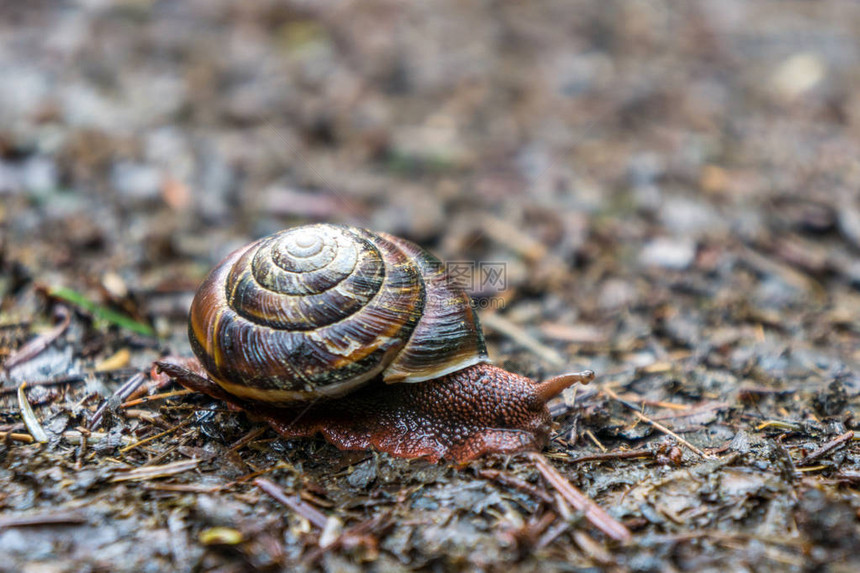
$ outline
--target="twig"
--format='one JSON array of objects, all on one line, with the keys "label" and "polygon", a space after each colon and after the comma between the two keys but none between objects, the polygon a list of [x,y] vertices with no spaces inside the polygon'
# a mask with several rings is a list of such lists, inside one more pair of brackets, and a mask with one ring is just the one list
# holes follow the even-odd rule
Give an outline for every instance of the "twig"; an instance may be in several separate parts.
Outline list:
[{"label": "twig", "polygon": [[535,547],[538,549],[545,547],[570,528],[571,524],[569,521],[563,520],[548,528],[547,530],[536,542]]},{"label": "twig", "polygon": [[25,443],[35,443],[34,437],[29,434],[18,433],[8,432],[0,432],[0,439],[4,440],[8,439],[14,441]]},{"label": "twig", "polygon": [[279,502],[285,505],[304,518],[309,522],[320,530],[324,529],[329,519],[324,514],[300,499],[298,495],[288,496],[274,483],[264,478],[255,478],[254,483],[267,494]]},{"label": "twig", "polygon": [[62,433],[62,437],[72,444],[78,445],[82,443],[84,439],[90,442],[98,442],[109,439],[116,439],[121,442],[129,444],[133,442],[133,438],[126,436],[120,436],[116,437],[104,432],[90,432],[82,429],[80,430],[68,430]]},{"label": "twig", "polygon": [[845,482],[855,484],[860,484],[860,470],[843,469],[834,476],[836,479],[833,481],[840,482]]},{"label": "twig", "polygon": [[90,429],[96,429],[101,423],[105,410],[109,408],[113,409],[117,407],[137,388],[144,382],[146,376],[142,373],[137,373],[130,378],[111,395],[98,409],[91,420],[88,427]]},{"label": "twig", "polygon": [[20,385],[18,389],[17,396],[21,415],[28,430],[37,443],[45,443],[49,441],[49,438],[42,427],[30,405],[25,393],[26,382]]},{"label": "twig", "polygon": [[543,243],[524,232],[522,228],[508,221],[488,215],[481,219],[481,229],[493,240],[509,248],[531,262],[544,260],[551,255]]},{"label": "twig", "polygon": [[672,437],[677,441],[704,459],[707,459],[711,457],[667,427],[651,419],[640,412],[637,407],[619,397],[614,391],[607,387],[601,389],[608,395],[632,411],[640,420],[645,422],[664,433]]},{"label": "twig", "polygon": [[816,466],[808,466],[799,468],[795,468],[795,472],[800,473],[807,473],[824,470],[831,466],[828,465],[820,465]]},{"label": "twig", "polygon": [[490,328],[511,339],[520,345],[529,350],[549,364],[556,367],[564,366],[566,363],[565,359],[554,349],[544,344],[526,332],[523,328],[504,317],[496,313],[487,313],[481,316],[481,321],[483,325]]},{"label": "twig", "polygon": [[111,478],[110,482],[137,481],[144,481],[173,475],[187,471],[196,468],[202,460],[198,459],[192,459],[155,466],[147,466],[134,469]]},{"label": "twig", "polygon": [[849,431],[831,440],[818,448],[806,456],[796,463],[797,466],[805,466],[817,460],[832,451],[837,449],[851,441],[854,437],[854,431]]},{"label": "twig", "polygon": [[275,464],[265,469],[257,470],[248,474],[239,477],[223,486],[225,488],[231,487],[237,484],[244,483],[261,475],[264,475],[285,467],[281,464]]},{"label": "twig", "polygon": [[207,494],[216,493],[225,489],[226,485],[206,486],[202,486],[198,484],[178,484],[153,482],[141,484],[141,487],[148,490],[177,492],[188,493],[202,493]]},{"label": "twig", "polygon": [[664,408],[676,410],[688,410],[692,407],[690,405],[673,403],[671,402],[659,401],[651,400],[636,396],[633,397],[626,395],[622,398],[630,402],[635,402],[643,405],[661,408]]},{"label": "twig", "polygon": [[567,523],[563,520],[559,520],[557,514],[550,510],[539,517],[534,516],[525,523],[514,529],[506,531],[505,534],[524,549],[533,550],[551,525],[556,522]]},{"label": "twig", "polygon": [[649,540],[657,543],[668,542],[672,543],[703,538],[712,538],[718,540],[729,540],[758,541],[763,543],[803,549],[808,543],[799,537],[762,535],[744,532],[729,532],[714,530],[696,530],[673,534],[661,534],[649,536]]},{"label": "twig", "polygon": [[14,516],[0,518],[0,529],[14,527],[56,525],[74,525],[88,522],[86,517],[79,513],[74,511],[58,511],[58,512],[42,514]]},{"label": "twig", "polygon": [[601,565],[609,565],[615,561],[610,553],[600,544],[583,531],[574,530],[572,533],[574,540],[583,553]]},{"label": "twig", "polygon": [[[36,386],[50,386],[83,382],[86,380],[86,376],[82,374],[74,374],[53,379],[36,381],[29,381],[27,385],[31,387]],[[12,387],[0,388],[0,395],[10,394],[17,392],[17,388],[13,386]]]},{"label": "twig", "polygon": [[266,432],[269,428],[268,426],[260,426],[251,430],[244,436],[238,440],[232,445],[229,447],[229,451],[237,451],[254,440],[258,437]]},{"label": "twig", "polygon": [[756,271],[764,274],[775,275],[787,283],[800,289],[820,297],[824,288],[820,284],[807,275],[798,271],[792,267],[786,264],[776,260],[771,256],[767,256],[751,248],[741,244],[738,248],[739,258],[745,263]]},{"label": "twig", "polygon": [[607,452],[607,449],[588,428],[585,432],[586,436],[603,452]]},{"label": "twig", "polygon": [[46,332],[21,346],[18,350],[8,357],[2,368],[7,371],[22,363],[26,362],[34,358],[43,351],[53,342],[63,334],[70,324],[71,319],[71,315],[68,309],[64,306],[57,306],[55,314],[59,319],[59,323]]},{"label": "twig", "polygon": [[725,402],[715,402],[693,407],[689,409],[682,411],[664,414],[659,416],[653,416],[653,419],[658,420],[676,420],[682,418],[688,418],[716,410],[727,408],[729,404]]},{"label": "twig", "polygon": [[[330,551],[342,547],[354,547],[362,545],[374,555],[378,554],[378,540],[374,533],[386,529],[391,522],[392,512],[389,511],[361,522],[337,534],[338,528],[342,528],[342,523],[335,517],[328,518],[327,527],[321,534],[319,547],[307,555],[303,560],[303,564],[310,565],[314,563],[324,555],[326,551]],[[328,532],[337,537],[326,540]],[[375,557],[370,556],[372,561]]]},{"label": "twig", "polygon": [[495,481],[503,485],[517,489],[550,505],[553,503],[553,497],[546,492],[539,489],[533,485],[497,470],[489,469],[483,469],[478,472],[478,475],[483,478]]},{"label": "twig", "polygon": [[659,423],[649,418],[640,412],[634,410],[634,414],[641,420],[650,424],[657,429],[672,437],[680,443],[704,459],[710,458],[710,456],[673,431]]},{"label": "twig", "polygon": [[88,437],[87,433],[82,433],[80,443],[77,449],[76,456],[76,470],[80,471],[83,465],[84,461],[88,448]]},{"label": "twig", "polygon": [[563,497],[574,509],[582,513],[589,522],[613,539],[623,542],[629,542],[632,538],[630,531],[622,524],[608,514],[593,501],[575,487],[554,468],[542,454],[531,451],[528,455],[543,476]]},{"label": "twig", "polygon": [[140,446],[176,431],[189,424],[193,421],[193,418],[190,416],[178,424],[157,434],[136,442],[124,447],[119,450],[121,453],[125,453]]},{"label": "twig", "polygon": [[625,459],[644,457],[654,457],[654,455],[651,451],[643,449],[630,451],[612,452],[586,455],[566,460],[567,463],[579,463],[593,461],[611,461]]},{"label": "twig", "polygon": [[123,409],[151,402],[195,393],[191,390],[183,389],[180,390],[159,394],[149,396],[124,402],[119,406]]},{"label": "twig", "polygon": [[803,426],[797,423],[778,420],[768,420],[757,425],[755,429],[759,431],[769,427],[775,427],[784,430],[800,432],[804,431]]}]

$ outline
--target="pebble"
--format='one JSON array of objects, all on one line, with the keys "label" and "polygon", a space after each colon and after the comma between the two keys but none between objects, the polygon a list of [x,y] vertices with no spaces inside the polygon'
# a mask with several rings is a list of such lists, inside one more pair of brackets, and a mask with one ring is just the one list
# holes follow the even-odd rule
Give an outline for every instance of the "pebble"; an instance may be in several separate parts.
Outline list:
[{"label": "pebble", "polygon": [[0,195],[7,194],[12,194],[20,190],[19,172],[16,166],[9,162],[0,161]]},{"label": "pebble", "polygon": [[636,299],[636,291],[635,287],[632,283],[619,279],[607,279],[601,287],[598,302],[599,309],[610,310],[621,308],[632,304]]},{"label": "pebble", "polygon": [[685,197],[673,197],[664,199],[659,214],[660,219],[665,228],[670,230],[679,235],[691,237],[697,237],[724,229],[725,225],[714,206],[701,201]]},{"label": "pebble", "polygon": [[0,194],[15,194],[19,193],[49,191],[57,188],[58,182],[58,174],[55,162],[42,156],[34,156],[21,163],[9,161],[8,162],[0,161]]},{"label": "pebble", "polygon": [[39,156],[34,156],[25,161],[21,166],[20,171],[20,180],[22,187],[26,190],[40,191],[47,190],[52,190],[58,188],[59,176],[56,164],[54,161],[48,158]]},{"label": "pebble", "polygon": [[683,270],[689,268],[695,259],[696,246],[693,241],[682,238],[656,238],[644,246],[640,254],[640,262],[646,266],[651,266],[674,270]]},{"label": "pebble", "polygon": [[51,83],[47,74],[30,65],[24,66],[0,66],[0,76],[3,80],[0,84],[0,126],[7,126],[23,118],[31,116],[37,112],[51,92]]},{"label": "pebble", "polygon": [[114,189],[128,197],[140,200],[150,200],[155,199],[159,196],[162,180],[162,174],[157,168],[145,164],[122,161],[113,165],[111,172],[111,184]]},{"label": "pebble", "polygon": [[786,99],[793,99],[806,93],[818,85],[826,77],[826,69],[824,64],[817,55],[810,53],[799,53],[790,57],[778,66],[771,77],[771,86],[778,95]]},{"label": "pebble", "polygon": [[790,305],[803,299],[805,293],[776,276],[764,277],[753,292],[753,298],[760,307],[767,309],[779,309]]}]

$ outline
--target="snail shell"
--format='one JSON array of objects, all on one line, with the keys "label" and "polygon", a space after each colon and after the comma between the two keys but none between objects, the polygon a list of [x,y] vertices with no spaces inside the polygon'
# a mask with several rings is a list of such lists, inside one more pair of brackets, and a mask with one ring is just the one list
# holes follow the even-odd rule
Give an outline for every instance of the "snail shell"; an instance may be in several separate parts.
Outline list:
[{"label": "snail shell", "polygon": [[298,226],[272,235],[233,252],[212,271],[195,295],[190,312],[189,333],[192,349],[213,380],[227,392],[242,399],[284,404],[340,396],[379,376],[387,383],[422,382],[489,361],[482,332],[468,295],[449,280],[441,261],[417,245],[391,235],[331,224]]}]

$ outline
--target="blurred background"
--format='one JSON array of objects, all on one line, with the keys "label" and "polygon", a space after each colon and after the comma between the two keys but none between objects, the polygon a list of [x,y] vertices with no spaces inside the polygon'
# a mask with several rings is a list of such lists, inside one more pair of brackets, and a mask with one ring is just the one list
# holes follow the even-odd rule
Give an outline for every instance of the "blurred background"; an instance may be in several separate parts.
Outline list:
[{"label": "blurred background", "polygon": [[[83,0],[78,2],[1,2],[0,22],[0,360],[53,322],[45,294],[62,287],[97,306],[120,312],[161,335],[158,340],[109,323],[73,324],[69,334],[34,361],[7,373],[12,382],[78,374],[122,348],[132,348],[130,368],[145,368],[162,352],[189,353],[184,321],[193,291],[208,270],[230,250],[276,230],[314,220],[355,224],[413,239],[446,260],[505,263],[507,287],[501,292],[474,292],[478,301],[502,301],[483,313],[495,362],[537,377],[575,367],[593,367],[603,383],[622,385],[657,400],[717,400],[734,405],[755,394],[755,406],[733,420],[689,421],[701,447],[725,444],[740,427],[771,417],[814,420],[851,414],[845,399],[857,399],[860,331],[860,3],[843,1],[643,0],[474,1],[224,1]],[[609,414],[585,409],[580,422],[606,441],[624,431],[599,428]],[[838,539],[858,539],[855,507],[840,506],[855,526]],[[805,514],[809,536],[823,529],[814,507]],[[78,319],[91,317],[91,308],[76,304]],[[562,433],[577,442],[570,422]]]},{"label": "blurred background", "polygon": [[[647,328],[673,320],[694,347],[703,337],[701,318],[653,309],[684,306],[699,314],[713,307],[783,323],[785,308],[800,312],[781,332],[855,352],[860,264],[859,36],[860,4],[839,1],[743,2],[584,1],[532,2],[170,2],[92,0],[60,3],[3,3],[0,7],[0,216],[4,272],[0,288],[16,292],[31,281],[66,286],[115,305],[136,296],[133,312],[168,333],[171,326],[158,320],[183,317],[192,288],[221,256],[248,240],[300,222],[327,221],[361,225],[413,239],[446,259],[506,262],[508,292],[502,296],[511,319],[538,329],[565,353],[576,354],[583,346],[613,347],[637,308]],[[827,308],[839,327],[809,325],[806,312]],[[31,310],[6,297],[3,316],[20,319]]]}]

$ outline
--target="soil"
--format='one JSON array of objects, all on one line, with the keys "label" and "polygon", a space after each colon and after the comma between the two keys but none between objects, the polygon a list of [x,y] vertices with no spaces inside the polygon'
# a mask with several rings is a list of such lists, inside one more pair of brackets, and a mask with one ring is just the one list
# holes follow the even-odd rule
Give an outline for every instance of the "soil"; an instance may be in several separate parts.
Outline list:
[{"label": "soil", "polygon": [[[759,2],[561,0],[532,2],[169,2],[103,1],[0,3],[0,551],[2,572],[371,570],[854,571],[860,569],[860,447],[856,415],[860,391],[860,4],[836,0]],[[614,541],[561,498],[529,455],[485,457],[466,465],[400,459],[372,451],[342,452],[321,439],[283,439],[261,422],[148,375],[153,361],[168,354],[191,355],[185,327],[191,296],[209,269],[234,248],[278,230],[315,220],[357,225],[402,236],[467,269],[495,364],[537,379],[587,367],[598,377],[550,403],[557,425],[544,455],[563,476],[633,533],[631,542]]]}]

